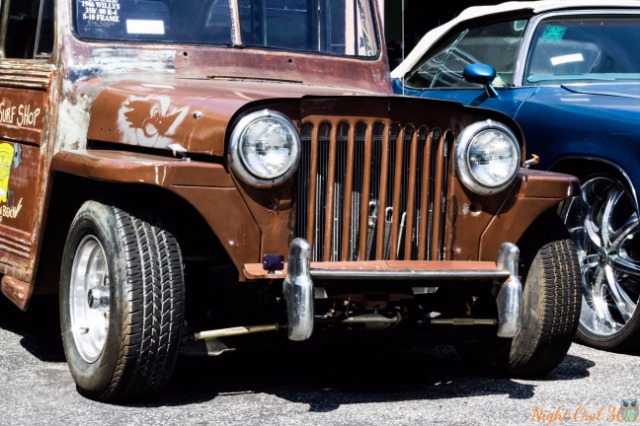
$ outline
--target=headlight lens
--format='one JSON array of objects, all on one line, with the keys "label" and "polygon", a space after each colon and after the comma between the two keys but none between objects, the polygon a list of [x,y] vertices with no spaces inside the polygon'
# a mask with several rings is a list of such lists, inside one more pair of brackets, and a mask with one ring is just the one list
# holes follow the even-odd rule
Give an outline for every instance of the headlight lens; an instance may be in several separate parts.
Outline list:
[{"label": "headlight lens", "polygon": [[247,115],[237,124],[232,133],[229,154],[229,161],[235,173],[246,182],[258,186],[270,186],[274,185],[290,176],[297,168],[300,146],[299,136],[297,130],[288,118],[279,112],[268,110],[261,110]]},{"label": "headlight lens", "polygon": [[506,188],[515,179],[521,161],[520,148],[515,136],[505,125],[491,120],[475,123],[465,129],[460,135],[456,149],[456,162],[458,175],[460,179],[467,188],[476,193],[486,195],[498,192]]}]

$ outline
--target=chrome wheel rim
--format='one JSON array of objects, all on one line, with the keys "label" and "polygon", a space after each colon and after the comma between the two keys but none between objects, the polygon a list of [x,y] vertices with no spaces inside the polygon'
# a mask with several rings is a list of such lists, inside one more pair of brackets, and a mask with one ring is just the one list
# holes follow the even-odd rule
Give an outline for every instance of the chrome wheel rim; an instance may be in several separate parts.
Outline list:
[{"label": "chrome wheel rim", "polygon": [[80,355],[86,362],[91,363],[96,361],[104,349],[109,323],[109,284],[108,269],[104,249],[96,237],[92,235],[87,235],[81,241],[76,251],[73,262],[70,281],[69,304],[72,333],[76,347]]},{"label": "chrome wheel rim", "polygon": [[631,198],[622,185],[608,177],[596,177],[583,182],[581,196],[573,200],[565,211],[565,221],[577,247],[581,269],[583,292],[583,298],[580,319],[580,328],[592,336],[607,337],[620,333],[633,317],[636,311],[640,294],[640,224],[635,206]]}]

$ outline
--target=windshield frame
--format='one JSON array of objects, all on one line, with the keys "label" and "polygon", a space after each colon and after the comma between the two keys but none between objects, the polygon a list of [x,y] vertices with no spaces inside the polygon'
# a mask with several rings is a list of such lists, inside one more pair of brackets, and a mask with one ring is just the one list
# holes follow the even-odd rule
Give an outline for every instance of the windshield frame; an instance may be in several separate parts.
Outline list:
[{"label": "windshield frame", "polygon": [[[378,60],[382,54],[382,44],[380,34],[379,14],[377,12],[377,2],[373,0],[344,0],[345,4],[349,2],[358,7],[362,4],[366,9],[366,17],[366,22],[358,26],[366,25],[371,31],[366,39],[370,44],[371,48],[369,54],[362,54],[356,51],[352,53],[317,50],[312,50],[301,48],[292,48],[277,46],[262,45],[245,41],[249,32],[243,31],[238,0],[228,0],[230,16],[230,24],[229,39],[223,43],[217,43],[208,40],[203,42],[184,40],[163,40],[151,37],[143,39],[108,37],[94,37],[81,34],[79,30],[78,17],[81,0],[71,0],[70,11],[72,34],[80,41],[92,43],[113,43],[133,45],[148,45],[169,46],[173,45],[186,46],[197,46],[211,48],[237,48],[267,50],[292,53],[336,57],[342,57],[363,60]],[[357,40],[358,28],[353,28],[353,37]],[[350,36],[345,31],[345,44]],[[354,50],[358,49],[357,45]]]}]

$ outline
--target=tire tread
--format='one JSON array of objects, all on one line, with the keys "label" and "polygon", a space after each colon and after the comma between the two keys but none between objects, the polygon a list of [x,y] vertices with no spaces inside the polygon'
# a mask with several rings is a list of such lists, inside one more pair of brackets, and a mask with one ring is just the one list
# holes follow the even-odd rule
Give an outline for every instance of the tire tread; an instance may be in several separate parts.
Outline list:
[{"label": "tire tread", "polygon": [[540,283],[539,290],[541,301],[536,308],[539,325],[533,333],[526,331],[514,339],[510,361],[510,373],[517,376],[531,376],[544,374],[557,366],[565,356],[573,341],[578,324],[581,300],[580,271],[575,247],[565,228],[556,216],[552,217],[548,214],[543,218],[546,226],[535,227],[523,237],[522,247],[539,247],[536,253],[524,253],[523,257],[530,266],[529,272],[532,276],[525,285],[531,285],[536,281]]},{"label": "tire tread", "polygon": [[154,218],[133,215],[117,207],[110,206],[116,218],[117,233],[124,243],[124,253],[126,277],[126,285],[124,299],[127,303],[124,312],[121,349],[111,383],[98,399],[111,400],[137,397],[156,392],[165,385],[171,375],[177,356],[181,337],[180,329],[183,319],[184,291],[181,254],[175,237]]}]

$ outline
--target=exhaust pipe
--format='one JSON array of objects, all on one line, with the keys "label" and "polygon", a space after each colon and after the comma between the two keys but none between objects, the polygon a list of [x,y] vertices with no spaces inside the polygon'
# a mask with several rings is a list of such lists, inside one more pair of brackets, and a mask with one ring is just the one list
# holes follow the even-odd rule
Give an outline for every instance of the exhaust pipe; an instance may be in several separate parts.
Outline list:
[{"label": "exhaust pipe", "polygon": [[281,327],[277,324],[266,324],[268,325],[245,326],[241,326],[198,332],[194,333],[193,339],[197,341],[202,340],[206,340],[234,336],[267,332],[278,331]]}]

